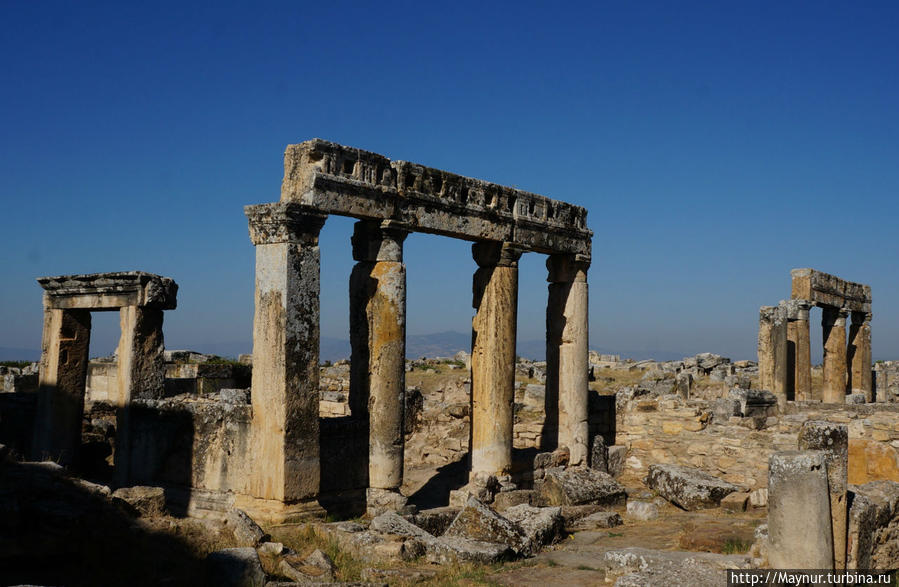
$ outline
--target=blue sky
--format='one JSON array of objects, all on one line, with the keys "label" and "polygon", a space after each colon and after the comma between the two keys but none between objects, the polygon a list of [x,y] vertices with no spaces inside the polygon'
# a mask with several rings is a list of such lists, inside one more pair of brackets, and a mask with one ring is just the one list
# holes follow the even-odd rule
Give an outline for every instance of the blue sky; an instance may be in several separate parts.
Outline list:
[{"label": "blue sky", "polygon": [[[180,284],[179,308],[165,318],[169,348],[251,340],[253,256],[242,205],[278,200],[284,145],[319,137],[584,205],[595,237],[591,273],[591,346],[629,351],[718,352],[737,358],[755,358],[758,307],[789,296],[789,269],[809,266],[872,285],[874,358],[899,358],[899,288],[897,224],[899,217],[899,4],[888,2],[375,3],[359,2],[156,3],[20,1],[0,3],[0,196],[3,206],[0,303],[0,347],[39,348],[41,323],[39,275],[138,269],[171,276]],[[468,243],[415,234],[407,240],[409,334],[470,329],[472,260]],[[346,339],[351,220],[332,217],[322,231],[322,333]],[[544,336],[545,258],[529,253],[520,264],[519,335],[526,341]],[[95,318],[95,350],[111,351],[118,333],[110,315]]]}]

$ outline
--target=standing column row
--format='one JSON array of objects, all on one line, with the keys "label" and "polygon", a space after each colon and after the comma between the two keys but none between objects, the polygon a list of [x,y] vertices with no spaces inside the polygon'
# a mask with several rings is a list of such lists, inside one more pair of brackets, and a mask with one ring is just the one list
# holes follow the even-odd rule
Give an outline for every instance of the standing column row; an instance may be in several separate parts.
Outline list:
[{"label": "standing column row", "polygon": [[824,305],[822,315],[823,343],[824,347],[823,364],[823,390],[822,394],[824,403],[844,403],[845,399],[847,383],[847,365],[846,320],[849,312],[843,309]]},{"label": "standing column row", "polygon": [[850,371],[850,381],[849,390],[853,393],[864,393],[866,403],[873,401],[872,368],[871,341],[871,333],[870,322],[873,315],[869,312],[861,312],[853,311],[851,315],[852,319],[849,336],[848,359]]}]

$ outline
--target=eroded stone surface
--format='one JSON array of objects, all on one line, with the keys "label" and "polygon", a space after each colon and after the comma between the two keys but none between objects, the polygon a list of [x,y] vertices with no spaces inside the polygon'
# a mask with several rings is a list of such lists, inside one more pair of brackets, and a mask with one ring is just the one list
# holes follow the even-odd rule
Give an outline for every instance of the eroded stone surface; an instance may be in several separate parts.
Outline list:
[{"label": "eroded stone surface", "polygon": [[650,466],[645,482],[647,486],[672,503],[686,510],[694,510],[718,507],[722,498],[727,495],[740,489],[739,487],[696,469],[677,465],[658,464]]},{"label": "eroded stone surface", "polygon": [[587,504],[612,505],[623,503],[626,499],[626,492],[622,486],[606,473],[584,468],[561,469],[547,471],[538,496],[538,504],[549,506],[566,506]]}]

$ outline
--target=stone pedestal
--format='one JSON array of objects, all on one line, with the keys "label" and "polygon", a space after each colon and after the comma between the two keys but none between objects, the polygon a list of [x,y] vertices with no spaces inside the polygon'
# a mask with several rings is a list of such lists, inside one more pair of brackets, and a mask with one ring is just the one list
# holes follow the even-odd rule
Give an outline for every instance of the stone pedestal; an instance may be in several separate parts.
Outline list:
[{"label": "stone pedestal", "polygon": [[872,371],[871,356],[871,331],[870,327],[871,313],[853,311],[849,339],[848,355],[847,360],[851,367],[850,382],[850,390],[854,393],[863,393],[869,404],[873,399]]},{"label": "stone pedestal", "polygon": [[775,569],[833,569],[833,545],[827,474],[824,454],[817,451],[786,451],[772,454],[769,462],[768,501],[769,565]]},{"label": "stone pedestal", "polygon": [[759,371],[759,382],[760,388],[770,391],[776,396],[781,404],[787,400],[788,362],[787,357],[787,329],[786,308],[783,304],[778,306],[765,306],[760,308],[759,321],[758,353]]},{"label": "stone pedestal", "polygon": [[849,443],[847,426],[823,421],[806,421],[800,430],[798,444],[799,450],[814,450],[823,452],[826,464],[832,525],[834,560],[834,569],[846,569],[847,544],[848,502],[847,496],[848,478],[848,451]]},{"label": "stone pedestal", "polygon": [[846,319],[848,312],[842,309],[824,305],[822,316],[823,339],[824,343],[823,372],[823,402],[828,403],[845,403],[847,380],[847,354]]},{"label": "stone pedestal", "polygon": [[46,294],[44,300],[44,318],[37,412],[33,452],[33,457],[39,460],[53,460],[66,467],[75,464],[81,440],[82,417],[90,340],[91,316],[88,310],[66,310],[49,308]]},{"label": "stone pedestal", "polygon": [[368,457],[369,489],[383,491],[368,491],[369,503],[381,507],[385,504],[405,503],[403,499],[384,499],[384,491],[398,493],[403,480],[404,435],[403,430],[405,379],[405,338],[406,276],[402,256],[402,243],[408,233],[395,223],[360,221],[355,226],[353,238],[353,256],[358,262],[351,277],[351,331],[352,357],[350,397],[352,416],[369,419],[369,444]]},{"label": "stone pedestal", "polygon": [[479,267],[473,278],[473,306],[476,312],[472,322],[471,460],[471,476],[482,473],[496,476],[510,474],[512,457],[514,388],[518,281],[518,262],[521,252],[507,245],[496,242],[479,242],[472,246],[473,256]]},{"label": "stone pedestal", "polygon": [[252,241],[256,248],[256,266],[253,365],[251,402],[253,412],[247,493],[258,499],[289,502],[312,498],[318,494],[320,482],[319,441],[319,327],[320,256],[317,237],[326,218],[299,205],[279,203],[245,207]]},{"label": "stone pedestal", "polygon": [[570,255],[551,255],[547,261],[549,289],[547,309],[547,372],[546,391],[547,419],[554,407],[551,402],[558,400],[558,446],[567,446],[570,453],[570,466],[587,465],[589,449],[588,410],[588,295],[587,272],[590,262],[582,257]]},{"label": "stone pedestal", "polygon": [[788,387],[787,394],[789,398],[791,389],[793,398],[797,401],[807,401],[812,400],[810,340],[810,330],[809,321],[810,303],[802,300],[791,300],[791,304],[788,314],[787,330],[788,350]]}]

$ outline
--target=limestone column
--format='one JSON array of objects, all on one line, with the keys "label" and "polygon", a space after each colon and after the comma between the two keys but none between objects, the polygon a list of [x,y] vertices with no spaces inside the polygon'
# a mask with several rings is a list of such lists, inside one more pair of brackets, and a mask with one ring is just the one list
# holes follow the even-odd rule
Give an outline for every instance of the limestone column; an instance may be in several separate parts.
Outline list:
[{"label": "limestone column", "polygon": [[590,263],[588,258],[571,255],[551,255],[547,261],[549,288],[547,311],[547,385],[546,400],[548,405],[552,398],[558,398],[558,446],[566,446],[570,453],[570,465],[587,465],[589,436],[588,421],[588,369],[588,295],[587,272]]},{"label": "limestone column", "polygon": [[117,419],[115,457],[115,473],[117,482],[122,486],[132,481],[131,460],[131,401],[135,399],[158,399],[164,396],[164,362],[163,309],[131,305],[119,308],[121,333],[117,351],[117,378],[116,413]]},{"label": "limestone column", "polygon": [[353,239],[353,257],[358,261],[351,276],[351,315],[352,361],[350,397],[354,417],[369,417],[368,475],[369,479],[368,501],[371,514],[380,508],[399,509],[406,501],[398,492],[403,480],[404,441],[405,345],[406,277],[403,259],[403,242],[409,232],[394,222],[359,221],[355,224]]},{"label": "limestone column", "polygon": [[792,300],[787,325],[788,351],[792,348],[791,357],[792,361],[788,361],[791,367],[792,388],[793,396],[796,401],[808,401],[812,399],[811,382],[810,333],[809,323],[810,302],[803,300]]},{"label": "limestone column", "polygon": [[873,402],[872,368],[871,361],[871,337],[870,322],[872,316],[870,312],[859,312],[853,311],[849,337],[848,361],[851,366],[851,379],[850,388],[852,392],[864,393],[867,403]]},{"label": "limestone column", "polygon": [[758,356],[760,380],[760,388],[770,391],[778,398],[778,402],[782,404],[788,399],[787,392],[788,367],[787,362],[787,323],[785,305],[765,306],[760,308],[759,323]]},{"label": "limestone column", "polygon": [[78,449],[81,443],[81,429],[90,340],[91,319],[90,312],[86,310],[50,309],[46,293],[44,299],[44,317],[36,425],[32,453],[37,460],[53,460],[64,466],[76,465]]},{"label": "limestone column", "polygon": [[472,351],[471,366],[472,380],[471,403],[471,477],[480,472],[492,475],[505,475],[510,473],[512,456],[514,388],[517,319],[518,263],[521,253],[507,243],[491,242],[479,242],[472,246],[473,257],[479,267],[473,278],[473,306],[476,312],[472,322]]},{"label": "limestone column", "polygon": [[256,267],[253,348],[251,447],[248,460],[249,474],[247,493],[257,498],[287,502],[312,498],[318,494],[320,484],[319,435],[319,318],[320,264],[318,236],[326,217],[296,204],[278,203],[246,207],[251,239],[256,248]]},{"label": "limestone column", "polygon": [[833,542],[827,477],[824,454],[818,451],[787,451],[772,454],[769,461],[768,488],[769,493],[768,512],[769,549],[769,566],[775,569],[833,569]]},{"label": "limestone column", "polygon": [[845,403],[847,380],[847,362],[846,319],[848,312],[844,309],[831,306],[824,306],[822,317],[823,338],[824,342],[823,373],[823,402],[828,403]]},{"label": "limestone column", "polygon": [[832,525],[834,569],[846,569],[847,545],[848,503],[847,495],[848,477],[848,461],[849,439],[847,426],[824,421],[805,421],[801,427],[798,438],[798,449],[803,450],[812,450],[821,451],[825,458],[829,491],[829,500]]}]

